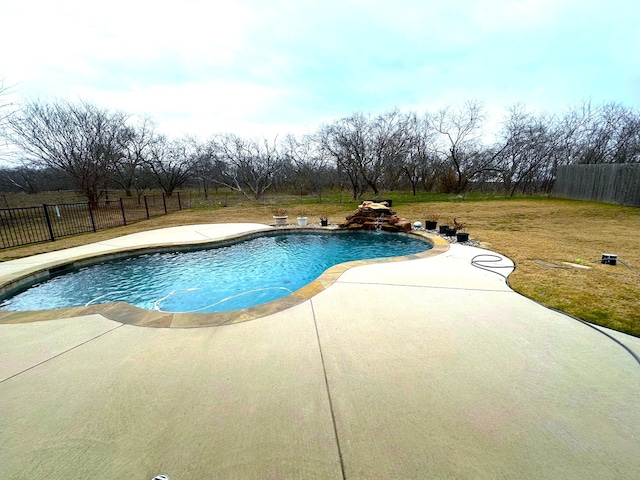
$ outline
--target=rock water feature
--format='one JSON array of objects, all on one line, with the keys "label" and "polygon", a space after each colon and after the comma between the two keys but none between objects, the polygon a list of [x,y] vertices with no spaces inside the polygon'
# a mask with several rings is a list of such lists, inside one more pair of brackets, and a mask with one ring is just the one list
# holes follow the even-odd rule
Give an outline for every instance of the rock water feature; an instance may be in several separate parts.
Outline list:
[{"label": "rock water feature", "polygon": [[350,216],[346,217],[346,222],[339,226],[346,229],[358,229],[378,231],[399,232],[406,232],[411,231],[412,227],[411,222],[403,218],[398,217],[390,208],[387,202],[382,202],[378,203],[370,201],[364,201]]}]

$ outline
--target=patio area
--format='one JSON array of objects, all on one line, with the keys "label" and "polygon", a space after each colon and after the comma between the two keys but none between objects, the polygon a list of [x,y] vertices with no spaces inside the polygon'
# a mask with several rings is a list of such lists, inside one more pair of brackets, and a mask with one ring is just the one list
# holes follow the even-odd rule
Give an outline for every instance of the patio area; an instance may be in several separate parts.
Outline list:
[{"label": "patio area", "polygon": [[[394,262],[363,262],[336,271],[283,307],[237,315],[206,327],[197,316],[172,318],[168,325],[131,319],[127,308],[113,312],[71,310],[24,314],[0,311],[0,475],[4,478],[150,478],[163,472],[173,480],[212,478],[557,478],[640,478],[640,339],[588,325],[544,307],[512,291],[504,278],[514,267],[508,259],[480,248],[441,244],[430,255]],[[0,283],[48,265],[136,248],[208,241],[271,229],[259,224],[189,225],[144,233],[1,264]],[[472,264],[479,254],[497,255],[495,263]]]}]

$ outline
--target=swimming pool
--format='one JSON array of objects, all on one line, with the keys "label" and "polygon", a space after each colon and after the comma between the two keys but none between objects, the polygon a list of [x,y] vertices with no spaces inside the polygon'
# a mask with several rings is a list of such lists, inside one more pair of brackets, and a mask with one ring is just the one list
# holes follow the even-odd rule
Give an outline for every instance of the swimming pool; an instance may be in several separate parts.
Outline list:
[{"label": "swimming pool", "polygon": [[0,307],[7,310],[38,310],[89,305],[119,301],[149,310],[172,312],[208,313],[242,309],[265,303],[286,296],[311,282],[333,265],[355,260],[411,255],[429,250],[432,246],[423,240],[409,235],[366,232],[279,232],[266,234],[229,245],[198,250],[140,255],[116,261],[106,262],[78,269],[35,285],[0,303]]}]

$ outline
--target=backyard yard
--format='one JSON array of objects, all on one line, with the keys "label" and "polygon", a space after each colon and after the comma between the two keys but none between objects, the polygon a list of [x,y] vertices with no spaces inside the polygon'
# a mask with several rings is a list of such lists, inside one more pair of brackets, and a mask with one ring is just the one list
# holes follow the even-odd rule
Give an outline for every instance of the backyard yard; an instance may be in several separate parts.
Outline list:
[{"label": "backyard yard", "polygon": [[[545,198],[528,198],[476,197],[462,198],[434,196],[419,202],[405,196],[390,194],[394,212],[412,222],[424,222],[428,214],[438,214],[440,223],[464,222],[471,238],[481,242],[481,246],[508,256],[516,263],[516,270],[509,278],[510,286],[518,292],[545,305],[593,323],[640,337],[640,209],[614,205]],[[4,261],[93,242],[150,229],[197,223],[232,223],[253,222],[273,224],[273,211],[277,207],[287,210],[289,223],[295,223],[295,217],[302,213],[309,217],[309,225],[320,224],[320,216],[329,216],[329,223],[341,223],[356,207],[358,202],[340,198],[315,199],[284,196],[272,198],[269,205],[244,203],[225,207],[214,202],[200,205],[195,200],[193,208],[129,225],[23,247],[0,250],[0,260]],[[605,265],[600,262],[603,253],[616,254],[619,260],[617,265]]]}]

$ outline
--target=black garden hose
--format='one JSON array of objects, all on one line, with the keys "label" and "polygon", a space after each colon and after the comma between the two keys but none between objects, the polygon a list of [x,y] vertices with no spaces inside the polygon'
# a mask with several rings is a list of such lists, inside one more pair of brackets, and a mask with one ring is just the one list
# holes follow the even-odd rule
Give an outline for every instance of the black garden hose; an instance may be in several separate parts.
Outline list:
[{"label": "black garden hose", "polygon": [[[492,265],[487,266],[486,264],[490,264],[502,262],[505,257],[495,254],[478,254],[471,259],[471,265],[477,268],[497,274],[505,279],[505,281],[509,286],[508,278],[508,274],[506,275],[492,269],[507,268],[512,269],[512,272],[516,267],[514,262],[512,265]],[[481,260],[480,257],[484,257]]]}]

